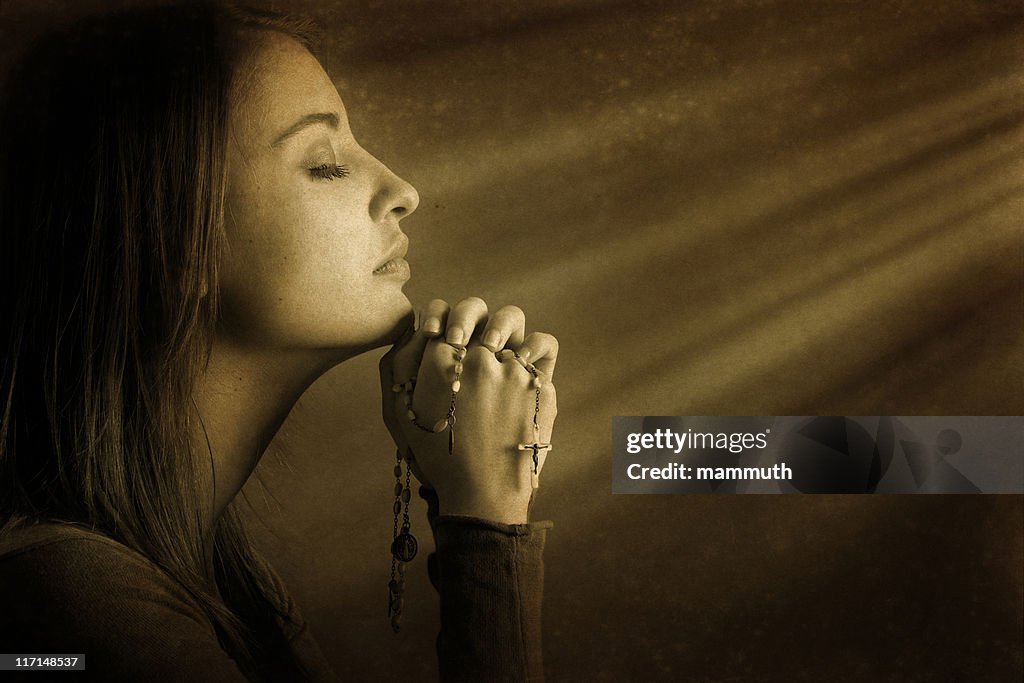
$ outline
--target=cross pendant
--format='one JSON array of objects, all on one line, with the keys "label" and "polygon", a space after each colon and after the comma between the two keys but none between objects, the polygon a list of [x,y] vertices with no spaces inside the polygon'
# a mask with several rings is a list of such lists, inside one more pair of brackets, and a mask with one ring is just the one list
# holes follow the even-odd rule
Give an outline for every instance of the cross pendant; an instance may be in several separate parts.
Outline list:
[{"label": "cross pendant", "polygon": [[546,450],[550,450],[553,446],[549,443],[542,443],[538,441],[533,443],[522,443],[517,446],[520,451],[532,451],[533,464],[533,468],[531,472],[531,484],[534,489],[539,488],[539,474],[538,470],[539,466],[538,457],[539,452]]}]

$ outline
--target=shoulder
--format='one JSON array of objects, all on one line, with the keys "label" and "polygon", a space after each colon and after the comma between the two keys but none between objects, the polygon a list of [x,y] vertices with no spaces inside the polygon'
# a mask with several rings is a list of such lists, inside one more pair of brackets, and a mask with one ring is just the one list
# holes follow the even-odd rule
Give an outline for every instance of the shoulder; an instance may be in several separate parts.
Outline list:
[{"label": "shoulder", "polygon": [[148,558],[102,533],[69,524],[53,523],[40,523],[0,536],[0,590],[17,605],[33,599],[34,605],[29,610],[36,611],[44,607],[68,611],[87,602],[89,607],[101,611],[105,605],[150,599],[158,595],[164,605],[173,606],[185,616],[203,621],[201,609],[188,592]]},{"label": "shoulder", "polygon": [[222,668],[226,677],[238,670],[220,647],[212,624],[189,593],[149,559],[99,532],[68,525],[45,522],[0,536],[0,602],[5,608],[0,614],[0,640],[19,651],[58,651],[84,653],[105,672],[120,672],[126,680],[132,676],[149,677],[157,670],[177,667],[179,657],[209,662],[212,674]]}]

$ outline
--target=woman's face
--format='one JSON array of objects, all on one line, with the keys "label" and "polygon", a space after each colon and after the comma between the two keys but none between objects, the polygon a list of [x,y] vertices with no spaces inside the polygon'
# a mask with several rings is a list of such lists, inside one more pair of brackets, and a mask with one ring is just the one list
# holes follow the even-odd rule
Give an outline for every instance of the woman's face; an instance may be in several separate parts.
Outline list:
[{"label": "woman's face", "polygon": [[349,127],[346,111],[336,88],[317,60],[298,41],[267,31],[252,65],[241,74],[231,113],[226,202],[227,249],[220,277],[223,308],[223,330],[236,344],[265,348],[368,348],[391,340],[412,308],[401,288],[410,275],[405,256],[408,241],[398,222],[416,208],[419,199],[414,188],[394,174],[356,142]]}]

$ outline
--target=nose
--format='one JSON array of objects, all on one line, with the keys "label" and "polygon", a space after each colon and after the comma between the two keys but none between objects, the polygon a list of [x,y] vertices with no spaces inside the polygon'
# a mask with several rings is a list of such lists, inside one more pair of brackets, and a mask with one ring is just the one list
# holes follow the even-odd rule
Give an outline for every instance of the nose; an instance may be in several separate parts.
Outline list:
[{"label": "nose", "polygon": [[390,214],[394,214],[398,221],[415,211],[419,204],[419,196],[417,190],[410,184],[395,174],[386,166],[379,161],[381,172],[378,189],[371,202],[370,211],[375,222],[379,222],[385,219]]}]

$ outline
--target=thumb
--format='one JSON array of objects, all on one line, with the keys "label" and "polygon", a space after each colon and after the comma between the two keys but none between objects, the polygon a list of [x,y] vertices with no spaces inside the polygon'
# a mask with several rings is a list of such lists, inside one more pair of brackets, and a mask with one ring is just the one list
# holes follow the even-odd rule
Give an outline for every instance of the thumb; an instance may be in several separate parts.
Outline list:
[{"label": "thumb", "polygon": [[418,373],[426,347],[431,338],[422,328],[411,334],[400,347],[396,344],[396,349],[393,361],[393,378],[393,382],[401,382],[417,377]]},{"label": "thumb", "polygon": [[414,334],[414,330],[410,327],[397,339],[389,350],[381,358],[379,364],[382,385],[386,388],[390,388],[394,382],[395,372],[395,361],[403,347],[407,344]]}]

